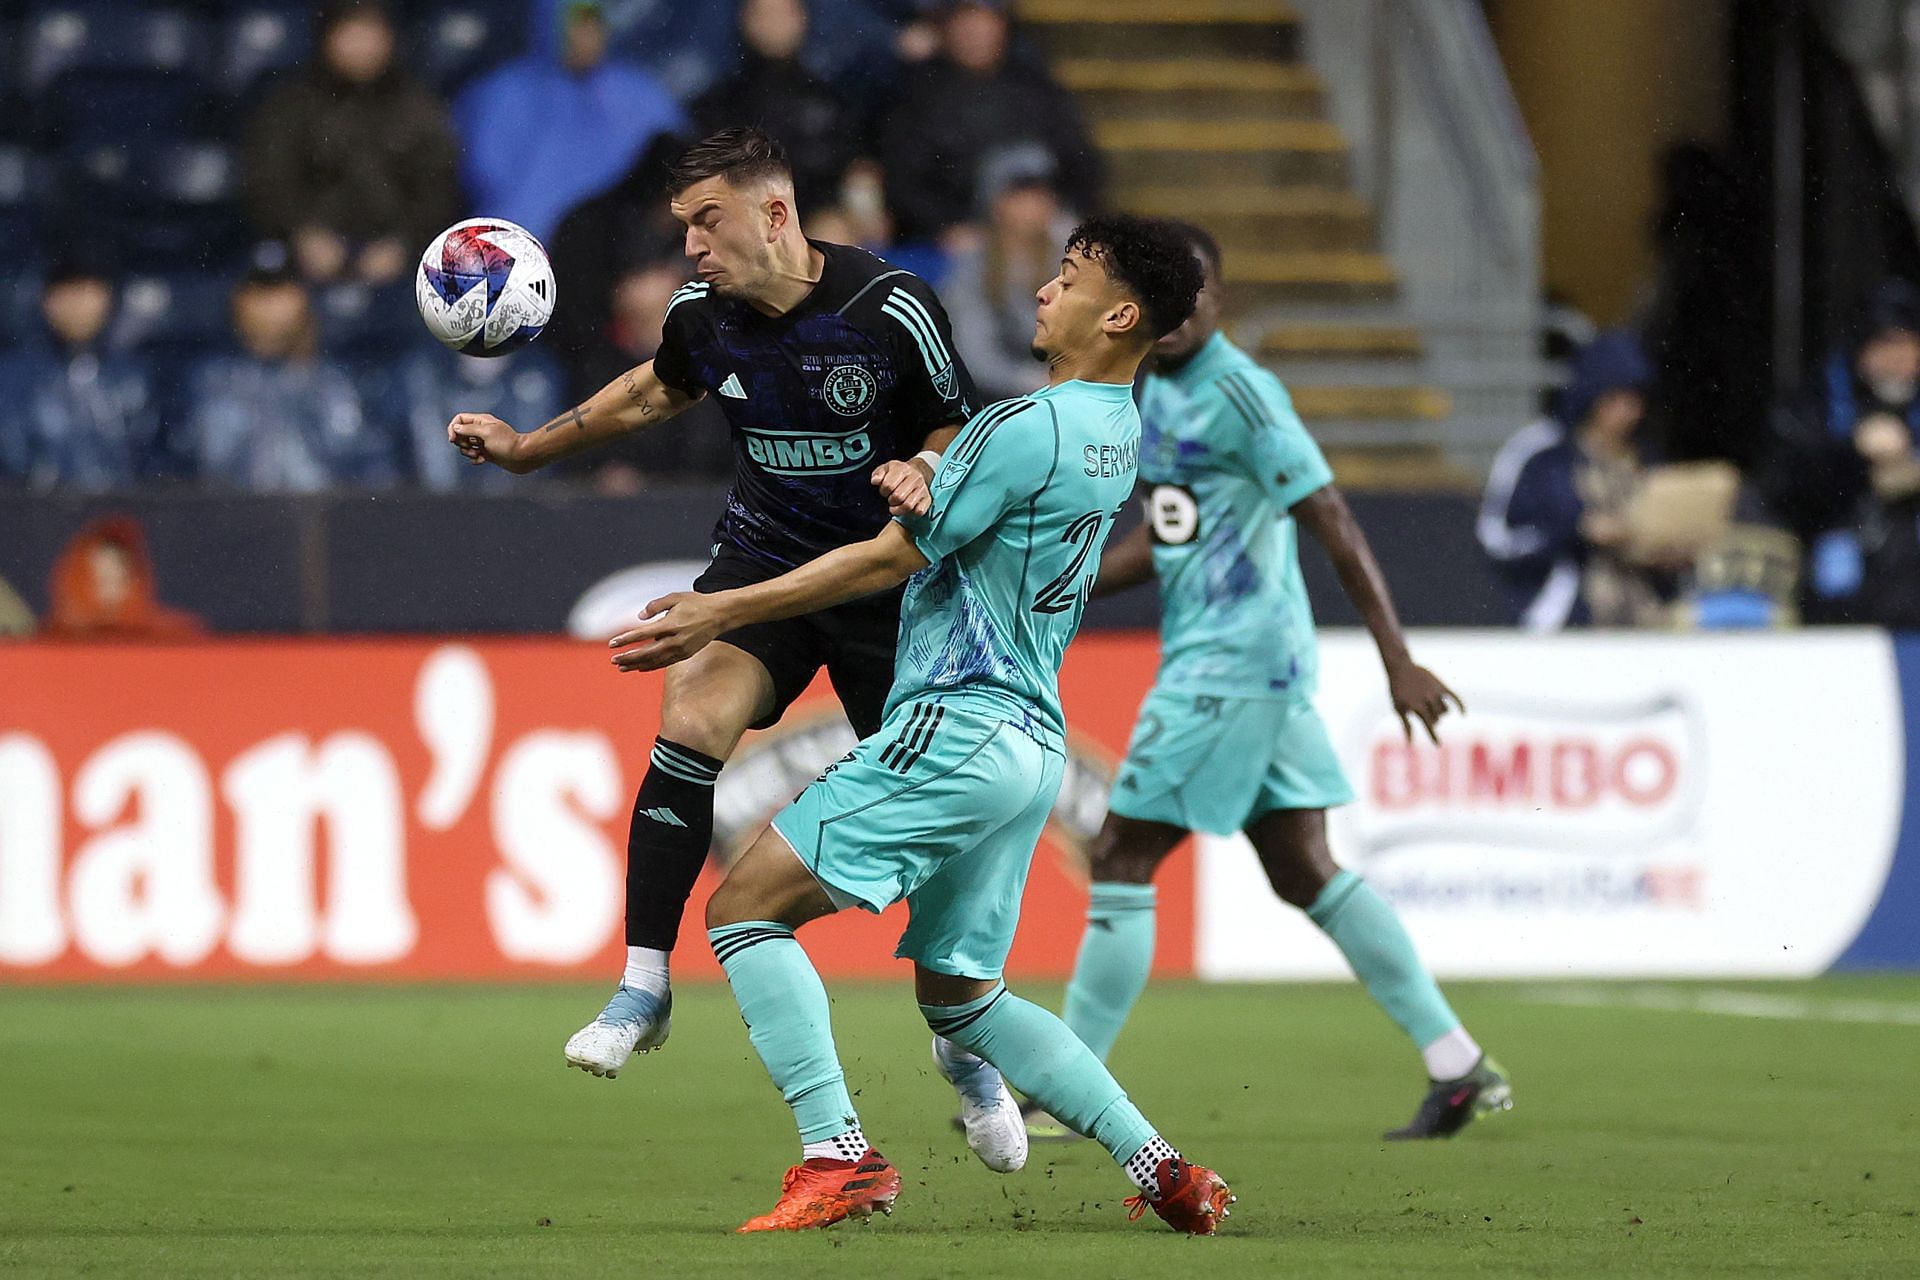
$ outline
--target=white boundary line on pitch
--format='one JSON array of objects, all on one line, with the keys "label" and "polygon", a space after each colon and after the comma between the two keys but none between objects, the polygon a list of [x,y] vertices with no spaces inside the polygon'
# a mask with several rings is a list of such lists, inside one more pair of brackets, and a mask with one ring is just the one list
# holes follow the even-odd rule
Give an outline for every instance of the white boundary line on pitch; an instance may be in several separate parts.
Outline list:
[{"label": "white boundary line on pitch", "polygon": [[1920,1004],[1853,999],[1826,1000],[1725,988],[1693,988],[1663,985],[1602,986],[1598,985],[1530,986],[1518,994],[1529,1003],[1579,1007],[1627,1008],[1665,1012],[1714,1014],[1749,1018],[1908,1026],[1920,1026]]}]

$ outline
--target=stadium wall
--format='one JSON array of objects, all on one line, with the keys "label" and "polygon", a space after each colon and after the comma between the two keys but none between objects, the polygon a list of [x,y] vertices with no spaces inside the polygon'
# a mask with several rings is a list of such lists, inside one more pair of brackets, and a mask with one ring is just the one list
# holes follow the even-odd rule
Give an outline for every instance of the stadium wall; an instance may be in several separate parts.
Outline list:
[{"label": "stadium wall", "polygon": [[[626,815],[657,709],[658,680],[616,675],[597,646],[554,640],[217,642],[181,647],[0,647],[0,979],[6,982],[601,978],[619,963]],[[1920,725],[1920,639],[1841,631],[1746,637],[1586,636],[1541,640],[1504,633],[1424,632],[1416,647],[1470,702],[1439,748],[1406,746],[1365,636],[1336,630],[1326,636],[1321,707],[1362,799],[1333,819],[1337,853],[1396,901],[1438,972],[1453,976],[1791,976],[1844,967],[1920,968],[1920,762],[1906,751]],[[1157,656],[1151,635],[1101,633],[1076,643],[1062,678],[1074,756],[1055,822],[1035,863],[1013,973],[1060,978],[1071,966],[1084,908],[1084,849]],[[1158,970],[1223,979],[1339,977],[1340,960],[1314,928],[1273,900],[1238,841],[1208,838],[1178,855],[1162,877]],[[828,694],[817,688],[781,727],[751,737],[721,779],[716,845],[723,860],[852,741]],[[894,975],[899,914],[851,915],[810,929],[810,947],[829,976]],[[679,956],[683,975],[716,977],[695,913]]]},{"label": "stadium wall", "polygon": [[[715,515],[725,507],[724,485],[663,483],[636,497],[601,497],[564,484],[530,484],[513,495],[466,496],[401,493],[269,497],[185,492],[102,495],[6,493],[0,503],[0,573],[39,614],[48,608],[48,584],[61,549],[93,518],[127,515],[144,527],[162,600],[198,615],[220,633],[536,634],[564,632],[571,608],[599,581],[635,566],[708,560]],[[1505,599],[1474,540],[1475,498],[1457,493],[1357,493],[1348,496],[1394,586],[1397,605],[1410,626],[1497,626],[1508,621]],[[1358,622],[1324,553],[1310,540],[1302,558],[1317,617],[1334,626]],[[1150,590],[1095,601],[1086,622],[1090,629],[1153,627],[1158,613]],[[1118,528],[1128,529],[1139,516],[1131,509]]]}]

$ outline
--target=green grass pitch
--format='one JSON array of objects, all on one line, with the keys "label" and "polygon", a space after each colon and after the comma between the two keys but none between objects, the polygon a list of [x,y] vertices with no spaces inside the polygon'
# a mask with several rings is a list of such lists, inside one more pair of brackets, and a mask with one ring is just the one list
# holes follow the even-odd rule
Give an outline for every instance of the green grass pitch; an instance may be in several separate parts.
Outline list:
[{"label": "green grass pitch", "polygon": [[927,1061],[927,1036],[905,984],[838,989],[836,1031],[868,1133],[902,1169],[906,1184],[894,1217],[797,1236],[737,1238],[730,1229],[770,1205],[798,1143],[723,987],[681,990],[671,1044],[609,1083],[561,1068],[560,1045],[605,994],[596,987],[0,990],[0,1274],[401,1276],[560,1275],[845,1277],[1419,1275],[1916,1276],[1920,1264],[1920,979],[1859,978],[1808,984],[1653,988],[1654,1003],[1759,1003],[1780,1018],[1649,1007],[1645,987],[1583,988],[1591,1003],[1569,1004],[1552,988],[1456,985],[1458,1008],[1514,1075],[1518,1107],[1445,1143],[1390,1147],[1378,1134],[1410,1115],[1422,1088],[1417,1059],[1357,987],[1156,986],[1115,1053],[1118,1074],[1169,1138],[1231,1179],[1241,1199],[1221,1238],[1193,1241],[1124,1214],[1125,1179],[1094,1145],[1038,1146],[1026,1171],[1003,1179],[983,1170],[948,1127],[953,1101]]}]

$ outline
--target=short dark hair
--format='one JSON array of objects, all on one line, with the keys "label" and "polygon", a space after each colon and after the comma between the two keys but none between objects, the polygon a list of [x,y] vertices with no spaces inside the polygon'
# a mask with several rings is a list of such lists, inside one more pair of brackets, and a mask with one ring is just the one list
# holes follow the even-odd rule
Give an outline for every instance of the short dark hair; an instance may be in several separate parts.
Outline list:
[{"label": "short dark hair", "polygon": [[1065,249],[1099,261],[1108,274],[1130,292],[1141,305],[1145,323],[1155,340],[1178,328],[1192,315],[1197,297],[1204,285],[1204,275],[1193,244],[1177,222],[1126,214],[1110,214],[1090,218],[1073,229]]},{"label": "short dark hair", "polygon": [[70,248],[51,263],[43,277],[43,291],[61,285],[80,282],[102,282],[111,286],[117,278],[117,261],[103,247],[90,245]]},{"label": "short dark hair", "polygon": [[331,35],[335,28],[350,21],[365,18],[372,18],[392,28],[395,22],[388,0],[330,0],[321,8],[315,30],[322,41]]},{"label": "short dark hair", "polygon": [[1181,219],[1168,219],[1169,224],[1185,237],[1193,249],[1202,259],[1206,267],[1217,279],[1221,275],[1222,253],[1217,240],[1210,232],[1196,224]]},{"label": "short dark hair", "polygon": [[723,177],[731,184],[742,184],[774,176],[791,180],[792,170],[785,147],[762,130],[752,127],[731,127],[717,132],[688,148],[669,166],[667,191],[670,196],[677,196],[695,184],[716,177]]}]

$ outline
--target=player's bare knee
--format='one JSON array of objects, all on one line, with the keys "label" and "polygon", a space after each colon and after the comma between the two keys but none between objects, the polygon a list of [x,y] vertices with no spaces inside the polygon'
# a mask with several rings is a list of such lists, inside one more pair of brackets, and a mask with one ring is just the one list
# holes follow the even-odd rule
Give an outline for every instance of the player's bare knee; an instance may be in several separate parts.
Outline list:
[{"label": "player's bare knee", "polygon": [[1269,812],[1250,826],[1247,832],[1275,894],[1292,906],[1303,910],[1311,906],[1339,870],[1327,842],[1323,812],[1315,811]]},{"label": "player's bare knee", "polygon": [[990,993],[998,984],[998,980],[960,977],[936,972],[916,965],[915,976],[916,999],[922,1006],[948,1008],[969,1003]]},{"label": "player's bare knee", "polygon": [[745,894],[735,892],[730,879],[718,886],[708,900],[705,912],[706,927],[710,930],[758,918],[749,912],[742,914],[746,898]]},{"label": "player's bare knee", "polygon": [[755,718],[761,692],[749,674],[733,666],[709,664],[688,672],[681,669],[696,664],[698,659],[669,668],[660,712],[660,737],[718,759],[726,759]]},{"label": "player's bare knee", "polygon": [[1316,876],[1310,868],[1294,865],[1278,867],[1262,860],[1270,882],[1277,896],[1289,905],[1302,910],[1309,908],[1325,886],[1326,880]]},{"label": "player's bare knee", "polygon": [[1097,883],[1150,884],[1160,865],[1185,836],[1184,832],[1157,824],[1138,823],[1110,815],[1089,846],[1090,877]]},{"label": "player's bare knee", "polygon": [[1106,883],[1151,884],[1162,858],[1157,857],[1143,857],[1136,854],[1110,850],[1105,856],[1094,857],[1090,864],[1091,877],[1095,882]]},{"label": "player's bare knee", "polygon": [[751,921],[773,921],[796,927],[836,911],[832,901],[778,833],[769,827],[735,864],[709,900],[706,914],[708,929]]}]

